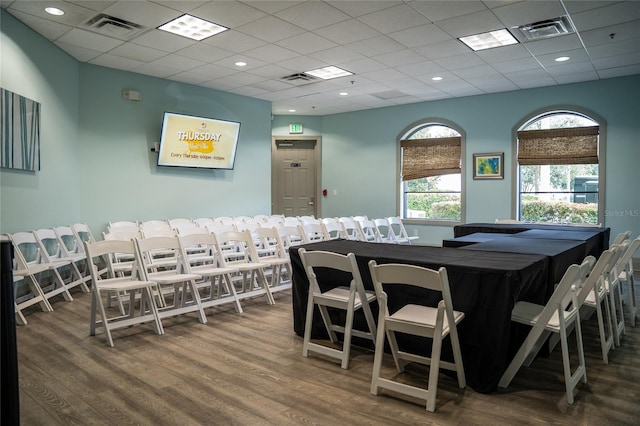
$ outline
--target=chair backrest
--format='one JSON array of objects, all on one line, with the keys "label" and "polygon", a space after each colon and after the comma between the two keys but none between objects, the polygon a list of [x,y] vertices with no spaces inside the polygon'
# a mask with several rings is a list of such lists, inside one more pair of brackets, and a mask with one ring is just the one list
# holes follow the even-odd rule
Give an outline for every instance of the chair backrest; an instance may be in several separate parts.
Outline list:
[{"label": "chair backrest", "polygon": [[177,231],[168,227],[164,228],[162,227],[154,228],[156,227],[150,227],[140,231],[142,238],[168,237],[175,237]]},{"label": "chair backrest", "polygon": [[105,233],[103,231],[103,239],[112,241],[116,240],[123,241],[129,241],[136,238],[140,238],[140,232],[137,228],[136,230],[129,230],[113,231]]},{"label": "chair backrest", "polygon": [[588,276],[580,286],[576,296],[578,305],[581,306],[592,291],[596,291],[604,285],[603,278],[606,268],[609,264],[613,253],[611,250],[606,250],[602,252],[593,266]]},{"label": "chair backrest", "polygon": [[173,218],[175,219],[170,219],[167,221],[172,228],[176,226],[176,225],[185,224],[193,224],[194,222],[189,218]]},{"label": "chair backrest", "polygon": [[[131,271],[131,275],[132,279],[139,279],[142,268],[133,240],[103,240],[95,242],[85,241],[84,246],[88,261],[91,266],[91,276],[94,283],[98,282],[103,278],[98,272],[102,264],[106,263],[108,266],[108,278],[115,278],[118,274],[111,268],[112,264],[111,259],[118,255],[126,255],[133,259]],[[96,262],[96,258],[101,258],[101,261]]]},{"label": "chair backrest", "polygon": [[109,222],[107,229],[107,232],[118,231],[124,231],[139,230],[139,223],[136,221],[117,221],[115,222]]},{"label": "chair backrest", "polygon": [[255,243],[249,230],[245,230],[243,231],[229,231],[216,234],[216,236],[220,250],[221,258],[225,265],[233,265],[233,263],[253,263],[258,262],[258,255],[256,251]]},{"label": "chair backrest", "polygon": [[171,226],[175,232],[180,235],[184,235],[196,233],[203,233],[201,232],[209,233],[207,229],[200,226],[193,222],[187,223],[177,223]]},{"label": "chair backrest", "polygon": [[368,219],[364,219],[360,221],[356,221],[356,225],[358,226],[360,232],[361,240],[369,242],[382,242],[382,239],[373,221]]},{"label": "chair backrest", "polygon": [[260,259],[261,258],[286,258],[286,252],[282,241],[279,234],[278,229],[274,227],[270,228],[263,227],[255,229],[252,233],[252,237],[256,246],[256,251]]},{"label": "chair backrest", "polygon": [[9,234],[9,237],[12,242],[15,249],[14,254],[18,270],[19,269],[27,269],[43,263],[40,251],[40,247],[34,234],[31,232],[24,231],[11,234]]},{"label": "chair backrest", "polygon": [[237,231],[237,228],[235,224],[230,223],[225,225],[219,223],[215,223],[217,224],[207,226],[207,228],[209,232],[217,235],[222,233],[225,232]]},{"label": "chair backrest", "polygon": [[[580,284],[579,277],[586,275],[585,271],[590,266],[584,262],[582,265],[573,264],[569,266],[542,311],[538,316],[535,324],[530,332],[529,336],[537,336],[541,335],[544,329],[550,322],[552,318],[556,317],[560,321],[563,317],[560,316],[561,311],[566,311],[568,307],[565,303],[567,299],[566,294],[572,292],[572,286]],[[571,312],[576,315],[581,304],[577,302],[571,305]],[[536,342],[537,338],[531,338],[529,342],[532,348]]]},{"label": "chair backrest", "polygon": [[382,242],[396,242],[396,237],[387,218],[377,218],[373,220],[373,221]]},{"label": "chair backrest", "polygon": [[410,239],[407,232],[400,217],[396,216],[386,218],[388,219],[389,225],[393,231],[397,239]]},{"label": "chair backrest", "polygon": [[630,238],[631,236],[631,232],[632,231],[628,230],[618,234],[612,242],[611,245],[621,244],[624,241]]},{"label": "chair backrest", "polygon": [[305,242],[304,232],[299,224],[296,226],[284,226],[277,228],[284,250],[288,253],[290,247],[306,243]]},{"label": "chair backrest", "polygon": [[142,233],[147,233],[152,232],[158,230],[172,230],[172,229],[168,222],[163,220],[150,220],[148,221],[141,222],[139,228]]},{"label": "chair backrest", "polygon": [[197,218],[192,221],[202,228],[207,228],[214,225],[216,223],[213,218],[208,218],[204,217],[206,218]]},{"label": "chair backrest", "polygon": [[620,272],[624,269],[628,271],[633,271],[633,257],[640,247],[640,236],[632,240],[626,245],[626,249],[619,259],[617,267]]},{"label": "chair backrest", "polygon": [[242,215],[238,216],[234,216],[233,218],[235,223],[237,224],[239,223],[248,221],[253,220],[253,217],[251,216]]},{"label": "chair backrest", "polygon": [[267,222],[270,218],[270,216],[269,215],[260,214],[258,215],[254,215],[252,219],[260,222]]},{"label": "chair backrest", "polygon": [[66,258],[67,257],[84,253],[84,249],[82,246],[82,242],[78,242],[78,240],[73,230],[70,226],[58,226],[53,228],[53,230],[57,238],[60,243],[60,248]]},{"label": "chair backrest", "polygon": [[77,247],[84,252],[84,242],[88,242],[93,243],[97,241],[94,237],[87,224],[83,223],[76,223],[71,225],[71,228],[76,238],[77,243]]},{"label": "chair backrest", "polygon": [[43,259],[47,262],[54,262],[62,259],[65,257],[65,253],[62,248],[62,245],[56,234],[52,228],[44,228],[33,231],[35,237],[40,248],[40,253]]},{"label": "chair backrest", "polygon": [[313,223],[317,223],[320,221],[312,215],[302,215],[304,216],[299,216],[297,217],[300,222],[304,225],[304,224]]},{"label": "chair backrest", "polygon": [[364,220],[369,220],[368,216],[364,215],[360,215],[358,216],[354,216],[352,217],[354,221],[359,222],[366,221]]},{"label": "chair backrest", "polygon": [[182,273],[186,271],[186,262],[181,253],[178,239],[175,235],[171,237],[162,236],[145,238],[137,238],[134,240],[138,251],[138,255],[145,272],[154,272],[160,265],[162,268],[175,269],[178,273]]},{"label": "chair backrest", "polygon": [[322,226],[324,230],[325,238],[327,240],[344,238],[345,239],[347,238],[347,234],[343,224],[336,220],[334,221],[322,222]]},{"label": "chair backrest", "polygon": [[238,231],[241,231],[248,230],[251,232],[261,227],[263,223],[258,221],[255,221],[252,219],[245,221],[236,221],[235,225]]},{"label": "chair backrest", "polygon": [[354,219],[350,217],[341,217],[337,220],[343,224],[345,231],[347,234],[347,238],[351,240],[361,240],[360,232],[358,227]]},{"label": "chair backrest", "polygon": [[288,216],[283,219],[284,226],[294,226],[296,227],[301,224],[300,220],[296,217],[290,216]]},{"label": "chair backrest", "polygon": [[388,300],[388,293],[384,290],[384,286],[400,284],[401,285],[409,285],[440,292],[441,294],[441,302],[446,312],[448,322],[451,324],[455,323],[453,315],[453,306],[447,272],[446,268],[441,267],[437,270],[427,268],[414,265],[393,263],[378,265],[375,260],[371,260],[368,265],[371,273],[372,279],[378,300],[382,301],[382,305],[385,309],[385,315],[389,315],[387,302]]},{"label": "chair backrest", "polygon": [[350,285],[355,287],[356,292],[358,292],[361,301],[366,301],[367,299],[361,275],[357,263],[355,254],[349,253],[346,255],[324,251],[308,251],[301,247],[298,252],[309,281],[310,289],[314,294],[321,294],[322,292],[318,279],[318,275],[319,269],[331,269],[344,272],[351,275]]},{"label": "chair backrest", "polygon": [[186,259],[185,266],[186,271],[190,272],[191,266],[201,267],[205,266],[212,267],[219,267],[222,263],[220,256],[217,240],[215,234],[208,233],[197,233],[182,235],[178,235],[178,241],[180,248],[181,256]]},{"label": "chair backrest", "polygon": [[317,242],[325,240],[325,236],[324,229],[321,223],[317,222],[318,223],[307,223],[302,226],[303,233],[305,238],[305,243],[310,243]]},{"label": "chair backrest", "polygon": [[226,216],[217,216],[219,217],[215,217],[214,220],[215,222],[222,225],[226,225],[235,224],[236,220],[232,217]]}]

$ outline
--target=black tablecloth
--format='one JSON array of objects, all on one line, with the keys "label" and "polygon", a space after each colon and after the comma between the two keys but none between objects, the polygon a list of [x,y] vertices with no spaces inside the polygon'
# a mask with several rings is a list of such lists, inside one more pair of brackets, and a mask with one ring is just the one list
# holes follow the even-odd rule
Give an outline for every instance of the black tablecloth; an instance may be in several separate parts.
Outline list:
[{"label": "black tablecloth", "polygon": [[[511,311],[516,301],[524,300],[536,303],[544,303],[549,275],[548,268],[549,258],[544,255],[463,250],[448,248],[372,243],[343,240],[335,240],[300,246],[310,250],[324,250],[343,254],[354,252],[366,289],[373,289],[367,261],[374,259],[379,263],[408,263],[436,269],[441,266],[447,267],[454,308],[465,313],[465,318],[458,327],[467,382],[475,391],[490,392],[495,390],[501,376],[514,352],[522,342],[511,331]],[[304,334],[308,288],[308,282],[296,247],[292,247],[290,251],[293,270],[293,308],[294,330],[299,336]],[[440,297],[437,293],[400,286],[393,286],[399,293],[388,296],[402,298],[402,303],[411,302],[435,306]],[[406,338],[399,344],[423,349],[425,354],[429,353],[431,345],[418,338]],[[312,336],[317,337],[327,336],[319,314],[314,316]],[[333,280],[328,286],[345,285],[344,278],[333,276],[329,277],[318,275],[322,287],[327,280]],[[363,316],[358,314],[354,325],[366,330]],[[443,346],[443,359],[451,359],[449,344]],[[373,310],[377,315],[377,304]],[[392,312],[396,307],[390,306]]]},{"label": "black tablecloth", "polygon": [[514,234],[500,233],[486,233],[480,232],[451,239],[443,240],[442,247],[448,247],[453,248],[462,247],[473,244],[495,240],[496,239],[512,235]]},{"label": "black tablecloth", "polygon": [[534,223],[503,224],[497,223],[470,223],[454,226],[454,237],[460,237],[478,232],[485,233],[518,233],[530,230],[541,230],[571,232],[584,232],[597,234],[593,241],[588,241],[587,244],[589,251],[585,254],[597,257],[605,250],[609,248],[610,228],[589,227],[581,226],[561,225]]},{"label": "black tablecloth", "polygon": [[585,256],[585,242],[574,240],[561,240],[538,238],[521,238],[515,237],[520,234],[514,234],[514,235],[465,246],[460,248],[460,250],[478,251],[488,251],[512,253],[534,254],[538,254],[547,256],[549,260],[549,277],[547,281],[547,287],[545,296],[545,300],[549,298],[554,290],[554,284],[559,282],[569,266],[575,263],[580,264]]}]

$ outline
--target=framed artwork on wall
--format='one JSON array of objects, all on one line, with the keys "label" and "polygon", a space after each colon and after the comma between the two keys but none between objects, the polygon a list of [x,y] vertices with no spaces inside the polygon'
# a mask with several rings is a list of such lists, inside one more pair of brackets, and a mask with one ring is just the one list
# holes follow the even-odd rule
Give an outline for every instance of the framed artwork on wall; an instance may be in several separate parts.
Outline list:
[{"label": "framed artwork on wall", "polygon": [[473,154],[473,179],[504,179],[504,153],[479,153],[477,154]]},{"label": "framed artwork on wall", "polygon": [[5,89],[0,88],[0,167],[32,171],[40,171],[40,103]]}]

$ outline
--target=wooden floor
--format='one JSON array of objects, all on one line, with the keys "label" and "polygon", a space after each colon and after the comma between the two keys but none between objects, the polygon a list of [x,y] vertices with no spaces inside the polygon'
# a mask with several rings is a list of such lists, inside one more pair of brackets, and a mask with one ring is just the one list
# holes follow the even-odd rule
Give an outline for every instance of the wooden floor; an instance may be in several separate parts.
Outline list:
[{"label": "wooden floor", "polygon": [[[569,424],[588,425],[640,425],[640,327],[628,330],[621,347],[611,352],[609,365],[602,365],[594,317],[584,324],[588,384],[580,385],[573,405],[567,405],[562,376],[562,366],[559,348],[548,357],[535,360],[531,367],[521,370],[508,389],[492,394],[480,394],[469,388],[459,390],[455,379],[441,374],[435,414],[426,412],[424,402],[387,392],[375,397],[369,393],[373,353],[363,350],[353,350],[350,370],[342,370],[337,362],[314,355],[302,358],[302,339],[293,333],[290,293],[276,294],[276,306],[267,306],[262,299],[244,301],[245,313],[237,314],[231,306],[207,310],[209,324],[200,324],[194,315],[164,321],[165,335],[154,335],[151,326],[143,325],[115,332],[115,348],[107,347],[103,334],[88,336],[89,294],[75,293],[73,302],[54,301],[54,312],[28,311],[28,325],[18,327],[18,336],[21,423],[25,425],[268,425],[414,425],[418,424],[459,425]],[[384,361],[385,375],[395,375],[392,358]],[[421,380],[427,376],[417,368],[418,379],[409,376],[407,380]]]}]

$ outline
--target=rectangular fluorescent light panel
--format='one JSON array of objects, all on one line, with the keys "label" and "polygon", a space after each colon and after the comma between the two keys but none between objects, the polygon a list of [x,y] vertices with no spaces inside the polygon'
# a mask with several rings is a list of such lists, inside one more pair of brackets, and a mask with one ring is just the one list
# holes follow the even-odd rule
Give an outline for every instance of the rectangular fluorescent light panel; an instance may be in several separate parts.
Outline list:
[{"label": "rectangular fluorescent light panel", "polygon": [[158,29],[199,41],[227,30],[228,28],[196,17],[191,15],[186,14],[159,27]]},{"label": "rectangular fluorescent light panel", "polygon": [[353,73],[334,66],[330,66],[321,68],[309,71],[305,71],[304,74],[310,75],[314,77],[320,78],[325,80],[352,75]]},{"label": "rectangular fluorescent light panel", "polygon": [[493,31],[459,38],[462,42],[473,50],[477,51],[497,47],[515,44],[519,43],[518,42],[507,29]]}]

